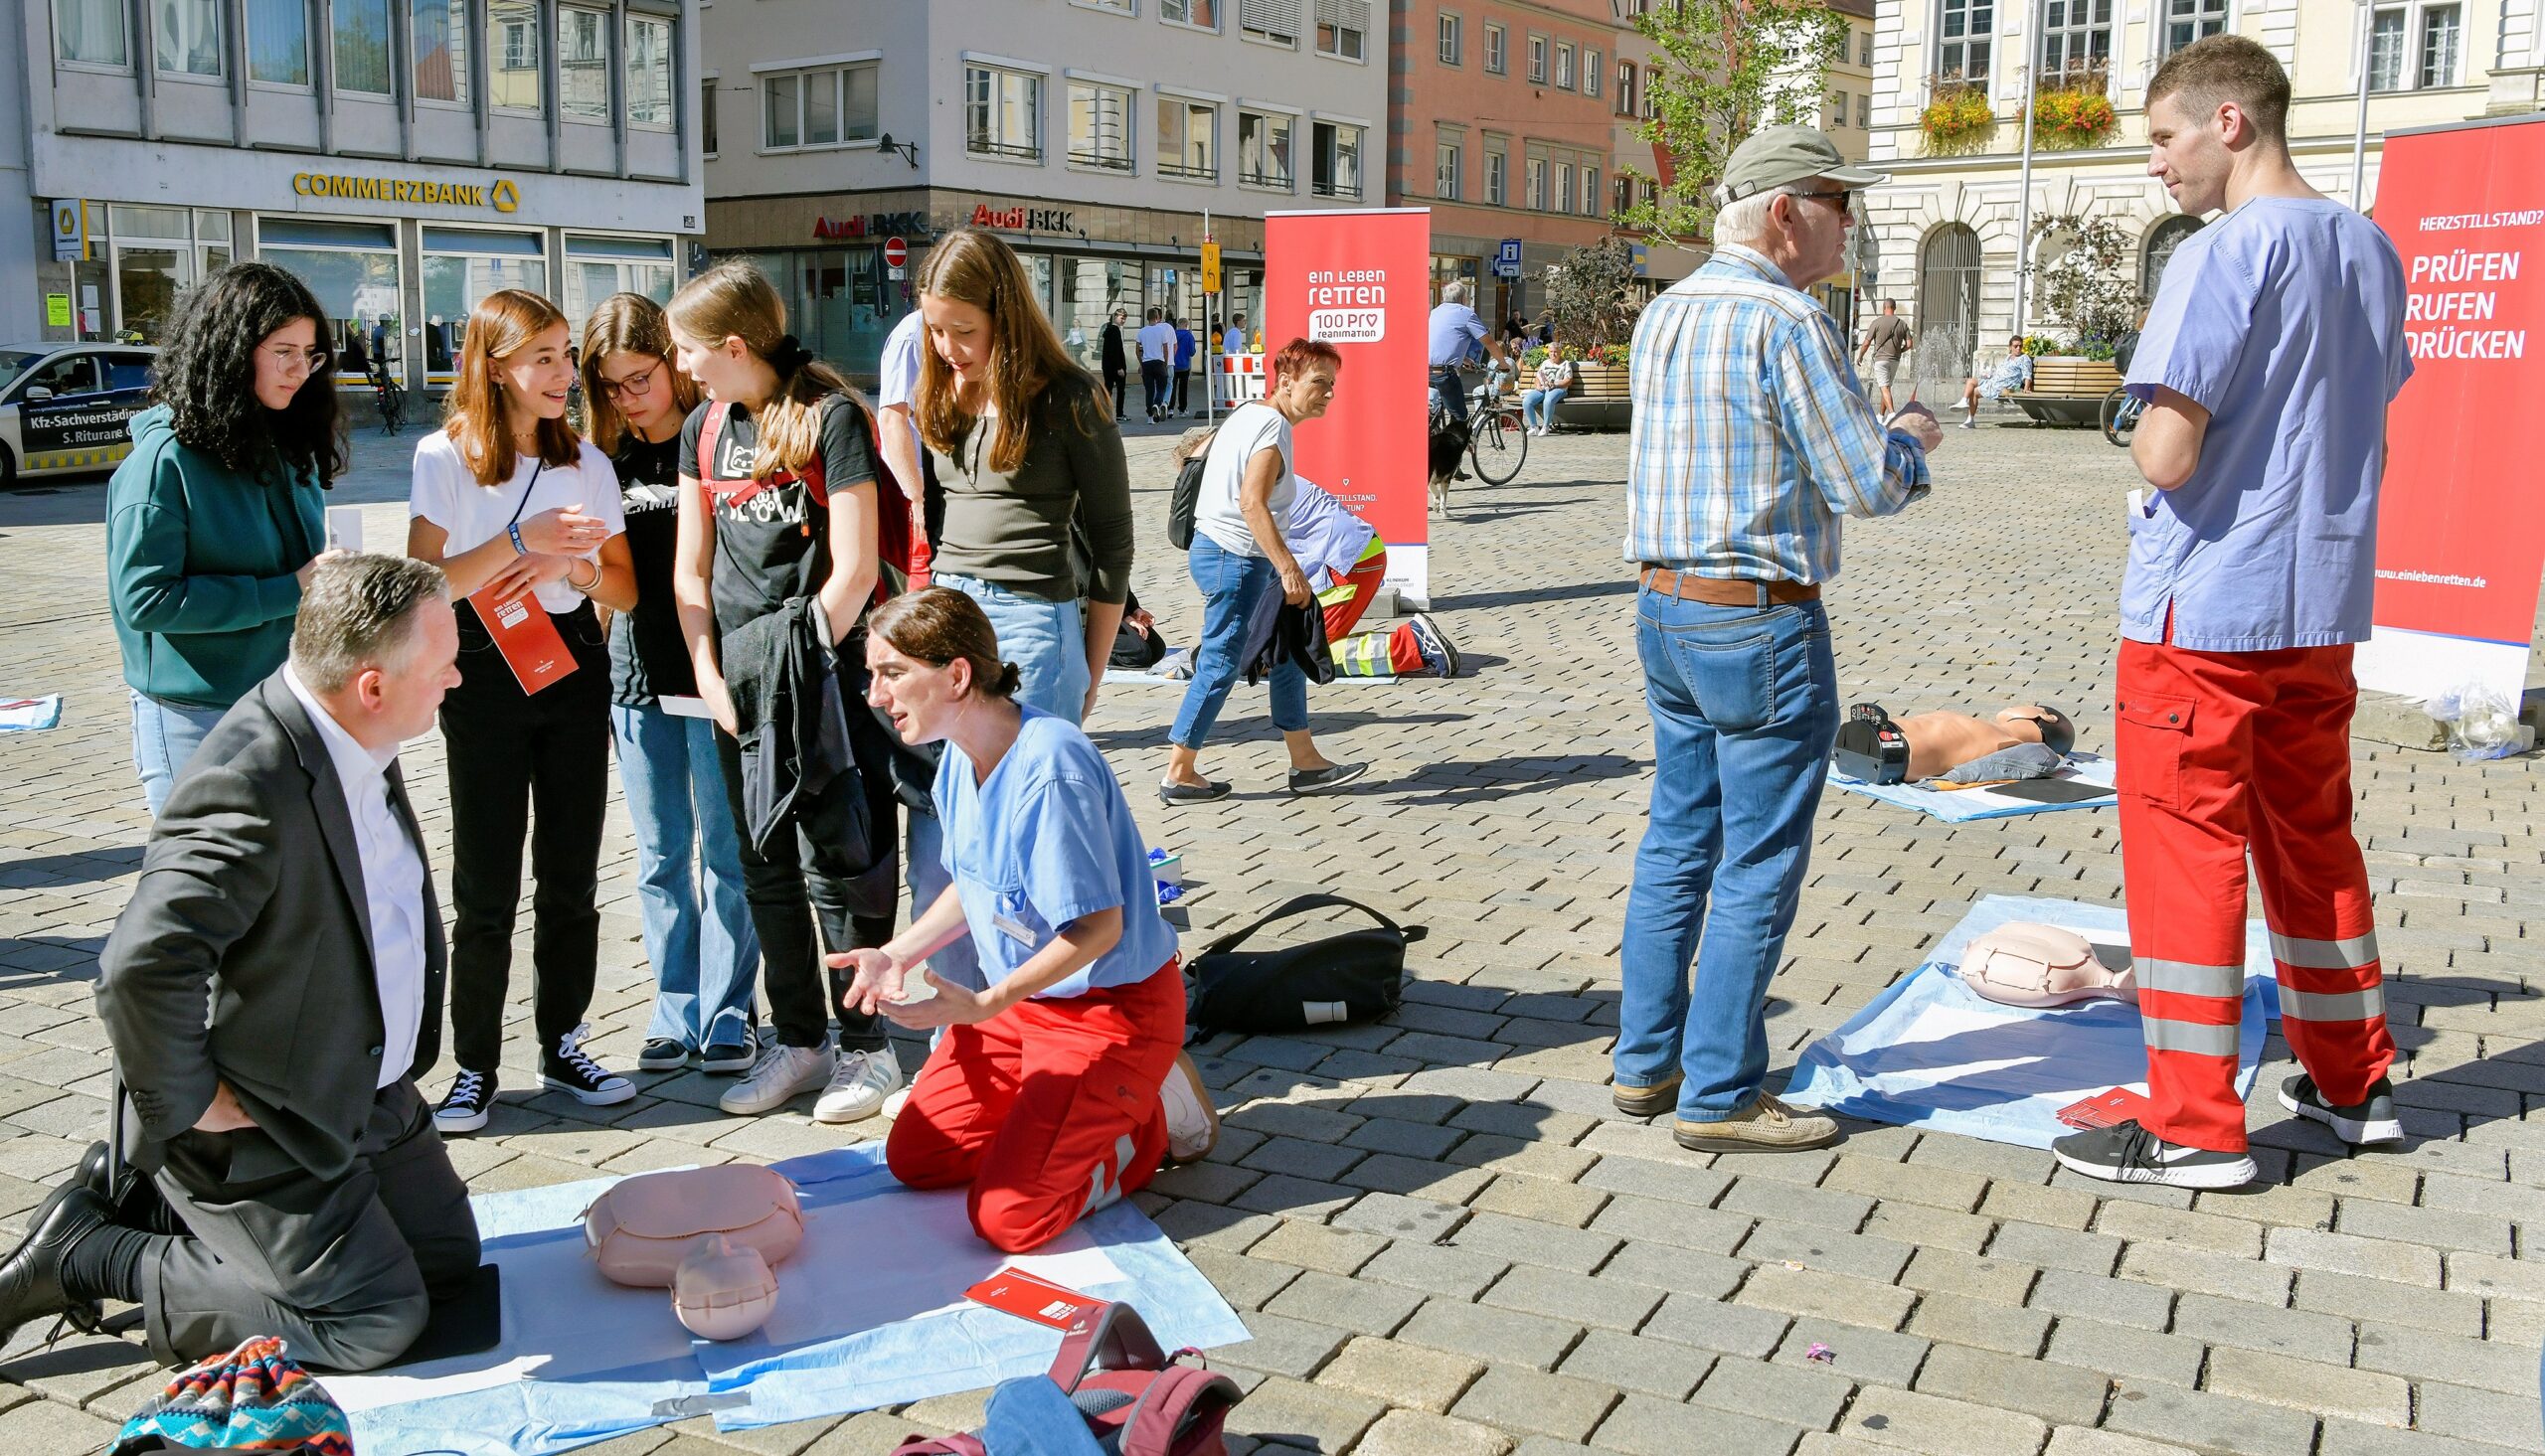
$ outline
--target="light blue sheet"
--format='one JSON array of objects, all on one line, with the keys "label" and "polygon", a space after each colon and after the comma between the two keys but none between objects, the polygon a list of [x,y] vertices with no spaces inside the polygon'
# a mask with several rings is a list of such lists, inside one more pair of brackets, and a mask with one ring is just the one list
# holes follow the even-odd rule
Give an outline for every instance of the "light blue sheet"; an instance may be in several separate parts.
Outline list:
[{"label": "light blue sheet", "polygon": [[0,701],[0,732],[45,730],[56,727],[61,721],[63,702],[61,694],[50,694],[31,698]]},{"label": "light blue sheet", "polygon": [[580,1214],[612,1179],[473,1198],[488,1258],[504,1266],[505,1343],[493,1353],[324,1381],[353,1414],[357,1448],[368,1456],[540,1456],[702,1413],[727,1430],[846,1413],[986,1385],[1046,1369],[1058,1348],[1059,1332],[961,1302],[962,1289],[1014,1263],[1083,1291],[1133,1303],[1167,1347],[1209,1348],[1250,1338],[1233,1310],[1146,1216],[1125,1203],[1100,1212],[1032,1258],[1005,1257],[969,1233],[960,1191],[918,1193],[901,1188],[884,1169],[881,1144],[867,1143],[774,1165],[797,1184],[807,1215],[806,1243],[778,1268],[781,1301],[770,1324],[752,1338],[723,1344],[693,1340],[673,1319],[665,1291],[624,1289],[604,1281],[584,1254]]},{"label": "light blue sheet", "polygon": [[[2069,927],[2092,941],[2127,945],[2124,909],[2056,899],[1993,895],[1979,901],[1917,968],[1832,1033],[1806,1047],[1783,1097],[1788,1101],[1866,1120],[1936,1129],[2040,1149],[2075,1130],[2057,1119],[2057,1110],[2121,1085],[2144,1092],[2145,1062],[2138,1010],[2129,1003],[2096,1000],[2062,1008],[2028,1009],[1988,1002],[1969,989],[1956,972],[1964,948],[1975,936],[2014,920]],[[2276,984],[2264,925],[2248,922],[2245,990],[2236,1083],[2240,1096],[2252,1088],[2269,1023],[2277,1017]]]},{"label": "light blue sheet", "polygon": [[[1985,788],[1943,791],[1912,784],[1878,785],[1844,775],[1832,766],[1827,779],[1828,785],[1901,807],[1926,813],[1947,822],[1957,823],[2075,809],[2091,809],[2115,805],[2116,799],[2108,797],[2081,803],[2051,804],[2012,799]],[[2114,780],[2115,761],[2092,754],[2069,754],[2070,773],[2061,776],[2110,788]]]}]

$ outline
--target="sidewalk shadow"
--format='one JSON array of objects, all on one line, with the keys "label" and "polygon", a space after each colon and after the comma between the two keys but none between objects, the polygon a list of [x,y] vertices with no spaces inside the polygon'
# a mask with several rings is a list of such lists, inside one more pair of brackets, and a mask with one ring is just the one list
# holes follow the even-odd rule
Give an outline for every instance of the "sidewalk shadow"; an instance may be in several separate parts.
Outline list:
[{"label": "sidewalk shadow", "polygon": [[49,936],[26,936],[0,939],[0,991],[40,984],[71,982],[94,983],[99,977],[98,959],[106,939],[102,936],[72,938]]},{"label": "sidewalk shadow", "polygon": [[[1645,771],[1649,765],[1642,759],[1616,753],[1503,758],[1479,761],[1435,763],[1376,788],[1399,793],[1437,782],[1441,786],[1398,799],[1399,803],[1429,807],[1452,807],[1491,802],[1558,787],[1629,777]],[[1499,781],[1463,784],[1449,780],[1479,777]]]},{"label": "sidewalk shadow", "polygon": [[45,889],[105,882],[139,870],[144,850],[142,845],[103,847],[91,850],[0,862],[0,890]]},{"label": "sidewalk shadow", "polygon": [[1575,584],[1442,596],[1434,599],[1431,609],[1436,613],[1453,610],[1473,610],[1532,605],[1552,602],[1577,603],[1585,598],[1633,594],[1639,587],[1632,579],[1614,579]]}]

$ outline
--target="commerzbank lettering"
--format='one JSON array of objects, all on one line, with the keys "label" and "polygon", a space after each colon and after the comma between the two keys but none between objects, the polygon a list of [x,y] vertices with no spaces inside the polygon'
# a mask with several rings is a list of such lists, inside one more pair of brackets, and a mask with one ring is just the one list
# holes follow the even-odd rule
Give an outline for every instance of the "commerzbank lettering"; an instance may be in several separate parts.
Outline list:
[{"label": "commerzbank lettering", "polygon": [[360,177],[311,173],[294,174],[291,189],[298,196],[397,205],[483,208],[506,214],[515,211],[519,204],[518,190],[509,180],[488,184],[453,182],[427,179]]}]

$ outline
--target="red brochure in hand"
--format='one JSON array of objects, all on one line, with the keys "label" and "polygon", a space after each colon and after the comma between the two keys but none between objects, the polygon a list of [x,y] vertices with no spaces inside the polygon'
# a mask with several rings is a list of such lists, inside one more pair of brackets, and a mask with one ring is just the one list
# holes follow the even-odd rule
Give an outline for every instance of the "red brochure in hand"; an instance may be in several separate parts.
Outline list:
[{"label": "red brochure in hand", "polygon": [[972,1302],[1065,1332],[1073,1329],[1102,1305],[1103,1301],[1068,1289],[1011,1267],[973,1286],[964,1293]]},{"label": "red brochure in hand", "polygon": [[2116,1126],[2122,1122],[2142,1119],[2152,1105],[2146,1096],[2126,1088],[2116,1089],[2084,1099],[2061,1109],[2055,1115],[2063,1122],[2083,1130]]},{"label": "red brochure in hand", "polygon": [[517,678],[525,694],[534,694],[577,670],[578,666],[549,613],[532,593],[498,605],[491,586],[470,595],[468,601]]}]

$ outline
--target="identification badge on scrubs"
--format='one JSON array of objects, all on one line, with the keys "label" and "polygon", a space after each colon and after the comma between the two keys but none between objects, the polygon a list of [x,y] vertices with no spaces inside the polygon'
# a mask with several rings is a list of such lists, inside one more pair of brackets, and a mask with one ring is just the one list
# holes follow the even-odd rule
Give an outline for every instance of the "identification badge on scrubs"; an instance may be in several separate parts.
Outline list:
[{"label": "identification badge on scrubs", "polygon": [[992,913],[992,922],[995,928],[1028,949],[1037,947],[1038,941],[1034,931],[1012,912],[1003,909]]}]

